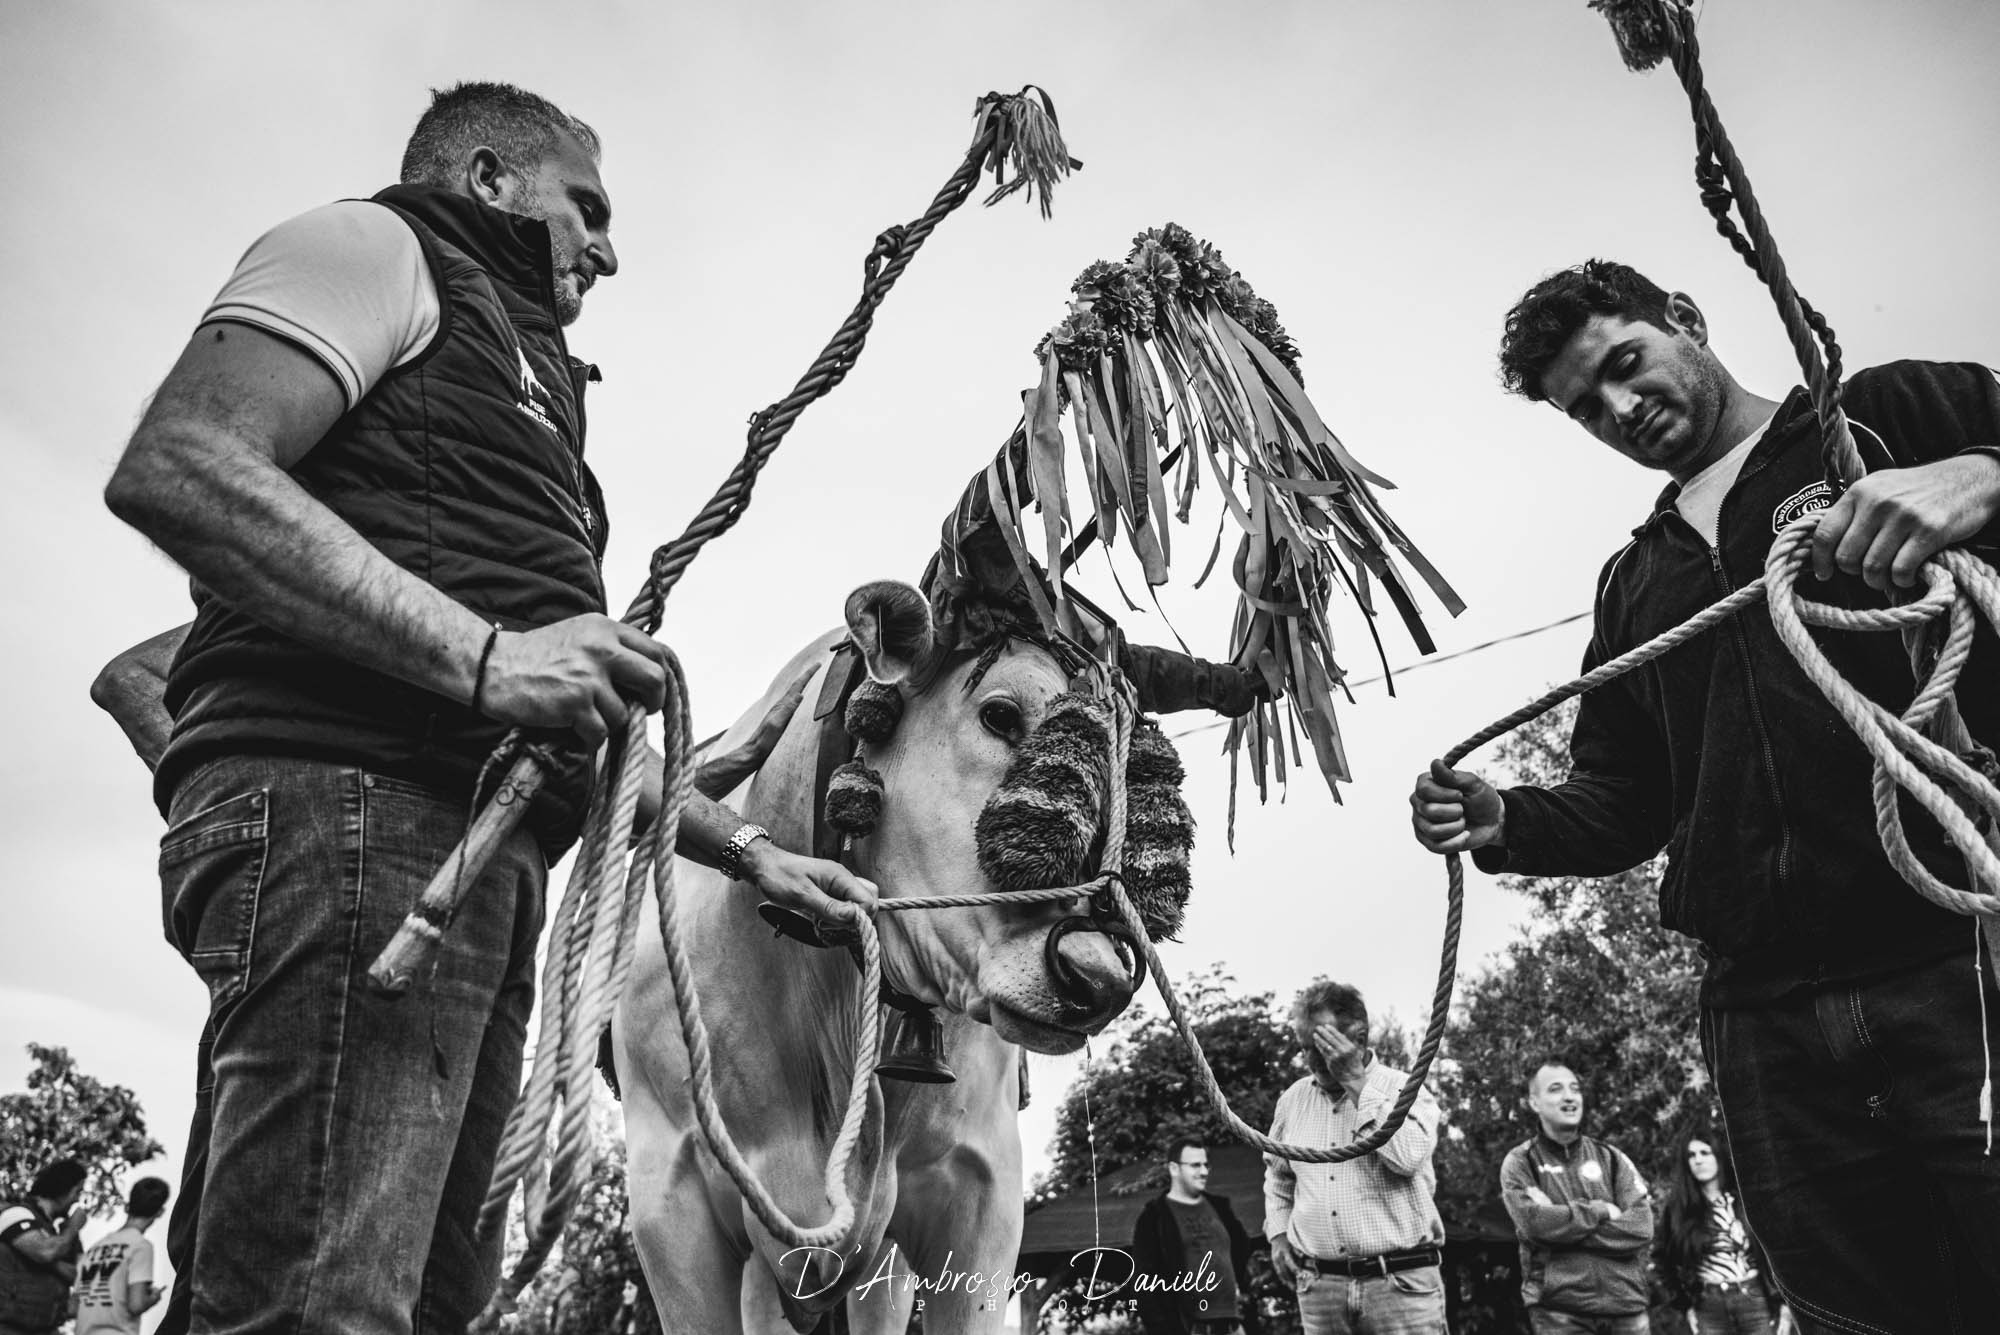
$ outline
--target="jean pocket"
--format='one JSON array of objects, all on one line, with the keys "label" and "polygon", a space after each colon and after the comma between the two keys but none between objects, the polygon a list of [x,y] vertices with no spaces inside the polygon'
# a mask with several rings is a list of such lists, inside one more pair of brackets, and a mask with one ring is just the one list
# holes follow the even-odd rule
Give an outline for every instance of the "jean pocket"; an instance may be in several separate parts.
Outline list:
[{"label": "jean pocket", "polygon": [[1388,1277],[1393,1288],[1401,1293],[1414,1296],[1426,1296],[1440,1293],[1442,1288],[1441,1271],[1437,1266],[1424,1266],[1409,1270],[1392,1272]]},{"label": "jean pocket", "polygon": [[241,994],[247,980],[269,840],[268,789],[258,789],[221,801],[174,824],[162,838],[159,858],[165,936],[192,966],[210,990],[212,1006],[218,1006]]}]

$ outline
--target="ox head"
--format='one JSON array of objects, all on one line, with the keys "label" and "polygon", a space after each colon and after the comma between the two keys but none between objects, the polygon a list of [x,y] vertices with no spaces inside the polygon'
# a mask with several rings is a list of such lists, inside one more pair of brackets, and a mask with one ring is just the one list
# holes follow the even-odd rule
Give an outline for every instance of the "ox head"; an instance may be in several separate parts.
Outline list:
[{"label": "ox head", "polygon": [[[971,645],[955,630],[939,634],[924,596],[905,584],[877,583],[856,590],[847,603],[848,628],[868,670],[849,710],[850,731],[864,740],[861,762],[844,768],[830,797],[853,809],[856,789],[872,789],[867,834],[856,842],[857,863],[889,896],[965,895],[1075,884],[1094,874],[1102,844],[1101,815],[1110,766],[1110,713],[1105,703],[1071,691],[1072,663],[1059,648],[1025,632],[987,634]],[[1043,1052],[1073,1051],[1125,1008],[1142,974],[1135,942],[1082,915],[1079,899],[884,915],[884,968],[899,988],[992,1025],[1003,1038]],[[1180,770],[1163,736],[1146,723],[1126,769],[1133,808],[1126,865],[1136,903],[1156,936],[1177,926],[1187,891],[1186,858],[1193,827],[1178,794]]]}]

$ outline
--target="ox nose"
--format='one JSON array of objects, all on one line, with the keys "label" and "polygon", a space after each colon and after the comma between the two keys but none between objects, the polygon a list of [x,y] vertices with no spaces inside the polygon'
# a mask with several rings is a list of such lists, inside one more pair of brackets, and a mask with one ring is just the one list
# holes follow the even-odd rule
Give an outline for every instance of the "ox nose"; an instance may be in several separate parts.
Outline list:
[{"label": "ox nose", "polygon": [[1047,966],[1058,993],[1071,1004],[1094,1011],[1115,1011],[1136,991],[1138,953],[1120,930],[1110,929],[1088,918],[1074,917],[1061,920],[1050,929],[1047,947]]}]

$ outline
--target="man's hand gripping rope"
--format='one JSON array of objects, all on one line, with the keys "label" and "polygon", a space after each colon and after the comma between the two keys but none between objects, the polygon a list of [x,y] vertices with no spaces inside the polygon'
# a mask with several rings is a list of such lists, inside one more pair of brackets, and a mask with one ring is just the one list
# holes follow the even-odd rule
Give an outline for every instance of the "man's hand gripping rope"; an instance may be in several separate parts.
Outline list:
[{"label": "man's hand gripping rope", "polygon": [[[2000,915],[2000,864],[1991,830],[2000,829],[2000,794],[1991,775],[1922,732],[1944,709],[1971,649],[1975,609],[2000,628],[2000,574],[1962,549],[1946,548],[1923,560],[1916,572],[1926,588],[1920,599],[1898,606],[1867,611],[1841,608],[1798,597],[1795,580],[1810,559],[1821,571],[1862,561],[1862,552],[1845,550],[1852,506],[1844,505],[1796,519],[1772,544],[1763,576],[1682,624],[1523,707],[1454,748],[1417,780],[1411,799],[1415,836],[1425,847],[1445,855],[1453,892],[1462,884],[1461,852],[1504,840],[1504,807],[1494,789],[1476,775],[1452,768],[1474,750],[1569,699],[1650,661],[1757,601],[1768,600],[1775,630],[1803,670],[1867,747],[1874,762],[1874,792],[1878,829],[1892,864],[1910,885],[1932,902],[1955,912],[1989,918]],[[1840,677],[1805,627],[1812,624],[1852,631],[1910,630],[1947,617],[1944,647],[1900,718],[1863,695]],[[1904,789],[1936,819],[1965,859],[1973,884],[1963,889],[1944,884],[1917,860],[1907,843],[1896,798]],[[1871,542],[1864,577],[1877,587],[1900,582],[1910,541]],[[1814,538],[1830,517],[1833,531]]]}]

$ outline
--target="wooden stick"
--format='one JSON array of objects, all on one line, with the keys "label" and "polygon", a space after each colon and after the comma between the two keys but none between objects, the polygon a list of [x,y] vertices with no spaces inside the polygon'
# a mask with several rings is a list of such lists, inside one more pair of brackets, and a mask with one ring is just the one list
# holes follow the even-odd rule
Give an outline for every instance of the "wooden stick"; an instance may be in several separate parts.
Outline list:
[{"label": "wooden stick", "polygon": [[541,764],[528,752],[517,757],[490,799],[480,811],[464,841],[452,853],[369,970],[369,982],[379,996],[402,997],[419,975],[428,973],[435,963],[444,927],[450,923],[466,893],[476,883],[497,850],[516,829],[547,778]]}]

